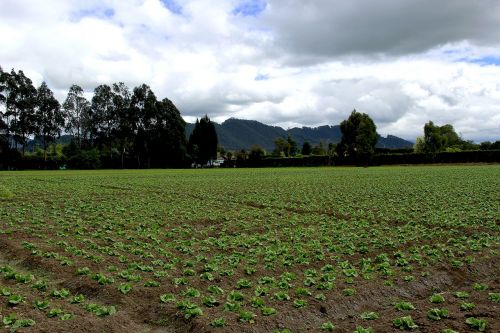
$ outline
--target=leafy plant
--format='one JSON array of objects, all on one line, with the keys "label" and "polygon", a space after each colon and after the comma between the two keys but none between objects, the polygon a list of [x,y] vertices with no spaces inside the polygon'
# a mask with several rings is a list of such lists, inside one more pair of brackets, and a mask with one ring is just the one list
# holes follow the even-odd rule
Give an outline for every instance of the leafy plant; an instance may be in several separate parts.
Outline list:
[{"label": "leafy plant", "polygon": [[471,295],[467,292],[461,291],[455,292],[454,296],[461,299],[463,298],[467,298]]},{"label": "leafy plant", "polygon": [[407,330],[411,330],[419,327],[414,323],[414,322],[411,316],[403,316],[405,317],[401,317],[394,319],[393,324],[396,328]]},{"label": "leafy plant", "polygon": [[8,301],[8,305],[11,306],[16,306],[23,302],[24,302],[24,297],[20,296],[22,295],[18,295],[12,294],[14,295],[9,296]]},{"label": "leafy plant", "polygon": [[70,294],[70,293],[67,289],[63,288],[59,290],[56,289],[52,291],[51,296],[58,298],[65,298],[69,296]]},{"label": "leafy plant", "polygon": [[49,318],[56,317],[63,313],[63,311],[59,308],[54,308],[48,311],[47,315]]},{"label": "leafy plant", "polygon": [[320,330],[324,331],[333,332],[333,331],[335,328],[335,326],[329,321],[321,324],[320,329]]},{"label": "leafy plant", "polygon": [[355,289],[349,288],[347,288],[343,290],[343,294],[346,296],[352,296],[356,293]]},{"label": "leafy plant", "polygon": [[123,294],[128,294],[132,289],[132,284],[128,283],[122,283],[118,286],[118,290]]},{"label": "leafy plant", "polygon": [[37,323],[32,319],[19,319],[21,320],[16,320],[10,329],[10,332],[13,333],[17,332],[18,329],[25,327],[31,327],[35,325]]},{"label": "leafy plant", "polygon": [[36,300],[34,303],[34,308],[38,309],[39,310],[43,310],[47,309],[50,305],[49,301],[45,300]]},{"label": "leafy plant", "polygon": [[400,311],[416,310],[412,303],[406,301],[402,301],[395,304],[395,308]]},{"label": "leafy plant", "polygon": [[496,303],[500,303],[500,293],[489,293],[488,299]]},{"label": "leafy plant", "polygon": [[440,294],[433,294],[430,298],[430,302],[433,303],[443,303],[445,301],[444,297]]},{"label": "leafy plant", "polygon": [[443,309],[435,308],[431,308],[427,313],[427,317],[431,320],[436,320],[434,321],[440,320],[444,318],[448,318],[449,314],[449,312],[447,309],[441,308]]},{"label": "leafy plant", "polygon": [[360,316],[362,319],[367,320],[375,320],[379,318],[379,317],[378,313],[374,312],[363,312]]},{"label": "leafy plant", "polygon": [[488,289],[488,285],[483,283],[474,283],[473,288],[474,290],[479,291],[484,291]]},{"label": "leafy plant", "polygon": [[465,320],[465,322],[466,324],[475,329],[481,332],[485,331],[487,326],[487,324],[486,320],[481,319],[473,317],[470,317]]},{"label": "leafy plant", "polygon": [[462,302],[460,306],[460,309],[463,311],[469,311],[475,308],[476,306],[476,304],[475,303],[467,302]]},{"label": "leafy plant", "polygon": [[249,311],[243,311],[239,313],[241,314],[240,315],[239,320],[243,322],[252,323],[256,322],[254,320],[254,319],[256,315],[253,313]]},{"label": "leafy plant", "polygon": [[76,304],[83,303],[85,300],[85,298],[83,294],[79,294],[74,296],[70,299],[70,303],[72,304]]},{"label": "leafy plant", "polygon": [[277,312],[274,308],[270,307],[262,307],[261,310],[262,315],[267,316],[273,315],[277,313]]},{"label": "leafy plant", "polygon": [[299,308],[306,307],[308,305],[307,301],[300,299],[295,299],[293,303],[294,305],[294,307]]},{"label": "leafy plant", "polygon": [[203,299],[203,304],[208,307],[214,307],[219,305],[220,303],[219,301],[215,299],[216,298],[212,296],[208,296],[204,298]]},{"label": "leafy plant", "polygon": [[163,303],[167,303],[176,301],[175,300],[175,296],[171,293],[167,293],[169,294],[162,294],[160,297],[160,301]]},{"label": "leafy plant", "polygon": [[213,319],[210,325],[214,327],[224,327],[226,323],[225,320],[225,318],[221,317],[219,318]]}]

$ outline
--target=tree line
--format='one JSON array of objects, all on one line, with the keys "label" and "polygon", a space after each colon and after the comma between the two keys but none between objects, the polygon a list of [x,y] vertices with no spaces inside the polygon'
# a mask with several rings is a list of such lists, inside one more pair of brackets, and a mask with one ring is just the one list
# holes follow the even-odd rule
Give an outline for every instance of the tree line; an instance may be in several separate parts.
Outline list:
[{"label": "tree line", "polygon": [[[151,88],[145,84],[129,89],[124,83],[104,84],[95,88],[91,99],[87,99],[82,88],[76,84],[70,87],[66,98],[61,105],[45,82],[35,89],[31,80],[21,71],[4,72],[0,66],[0,155],[5,159],[25,156],[28,144],[34,140],[38,143],[45,159],[63,155],[72,167],[102,167],[127,167],[145,168],[156,167],[178,167],[187,165],[191,158],[188,154],[189,149],[197,161],[214,158],[213,149],[207,153],[206,149],[207,142],[217,147],[217,138],[213,126],[207,116],[197,123],[197,128],[188,143],[185,134],[185,123],[175,105],[167,98],[158,100]],[[61,151],[57,152],[55,141],[63,133],[72,139]],[[201,138],[208,135],[212,138],[208,141]]]},{"label": "tree line", "polygon": [[[72,168],[120,168],[185,167],[191,165],[208,165],[219,156],[229,160],[251,160],[256,161],[271,157],[329,156],[345,163],[368,165],[372,161],[378,136],[375,123],[368,115],[355,110],[340,125],[342,137],[338,144],[328,143],[312,146],[306,141],[301,148],[290,135],[286,138],[276,138],[274,151],[269,154],[256,144],[249,151],[227,152],[219,146],[215,126],[206,115],[197,121],[188,140],[185,134],[185,123],[175,105],[167,97],[159,101],[148,85],[143,84],[131,89],[121,82],[110,85],[102,84],[95,88],[91,98],[87,99],[83,89],[77,85],[71,86],[63,103],[59,103],[45,81],[35,88],[32,82],[21,70],[6,72],[0,67],[0,168],[5,167],[1,162],[19,160],[24,161],[35,155],[42,157],[46,166],[55,161],[55,167],[65,164]],[[424,136],[417,138],[413,152],[429,154],[468,150],[489,150],[500,149],[500,141],[477,144],[462,139],[449,124],[437,126],[430,120],[424,127]],[[55,144],[62,134],[69,138],[67,144]],[[36,144],[35,153],[26,154],[27,148]]]}]

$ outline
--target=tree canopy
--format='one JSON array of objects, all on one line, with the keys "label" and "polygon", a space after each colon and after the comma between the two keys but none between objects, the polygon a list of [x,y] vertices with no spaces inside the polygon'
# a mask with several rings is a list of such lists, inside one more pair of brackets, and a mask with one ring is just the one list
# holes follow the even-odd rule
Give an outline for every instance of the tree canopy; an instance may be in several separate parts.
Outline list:
[{"label": "tree canopy", "polygon": [[349,159],[356,163],[367,164],[371,159],[375,151],[375,146],[377,142],[378,136],[374,122],[367,114],[358,112],[354,109],[349,117],[349,118],[341,122],[340,127],[342,134],[341,140],[336,149],[339,156]]},{"label": "tree canopy", "polygon": [[209,164],[217,158],[218,139],[214,124],[206,115],[200,119],[197,119],[192,133],[189,138],[188,145],[188,152],[193,160],[197,163],[203,165]]}]

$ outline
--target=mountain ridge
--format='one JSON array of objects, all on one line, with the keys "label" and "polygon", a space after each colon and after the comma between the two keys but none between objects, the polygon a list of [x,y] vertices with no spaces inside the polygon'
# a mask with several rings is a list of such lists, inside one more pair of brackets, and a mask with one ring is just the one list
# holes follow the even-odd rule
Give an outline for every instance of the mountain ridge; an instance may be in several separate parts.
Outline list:
[{"label": "mountain ridge", "polygon": [[[286,130],[278,126],[267,125],[255,120],[247,120],[234,118],[230,118],[221,123],[214,123],[220,145],[227,150],[234,150],[249,149],[254,145],[258,145],[268,151],[274,150],[274,142],[277,137],[282,137],[286,138],[289,134],[297,143],[299,149],[306,140],[312,145],[318,145],[321,141],[325,146],[329,143],[336,143],[340,142],[342,136],[339,125],[324,125],[316,127],[295,127]],[[376,147],[381,148],[398,149],[412,147],[413,143],[409,141],[393,135],[388,135],[387,137],[379,136]],[[194,127],[193,123],[186,123],[186,135],[188,138]]]}]

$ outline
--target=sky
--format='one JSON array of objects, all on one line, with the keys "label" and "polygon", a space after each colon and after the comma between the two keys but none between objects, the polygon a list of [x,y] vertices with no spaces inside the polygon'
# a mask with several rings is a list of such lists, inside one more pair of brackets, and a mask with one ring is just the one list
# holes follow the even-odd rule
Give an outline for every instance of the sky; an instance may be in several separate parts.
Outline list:
[{"label": "sky", "polygon": [[423,134],[423,125],[430,120],[439,125],[451,124],[464,139],[476,141],[500,140],[500,0],[310,0],[43,0],[0,0],[0,64],[4,70],[21,69],[38,85],[45,80],[61,102],[65,99],[69,87],[73,84],[81,85],[90,96],[96,85],[123,82],[132,87],[145,83],[151,86],[158,99],[170,98],[188,123],[206,114],[213,120],[221,122],[230,117],[255,120],[282,127],[334,125],[347,118],[353,109],[367,114],[376,122],[378,133],[396,135],[412,141]]}]

